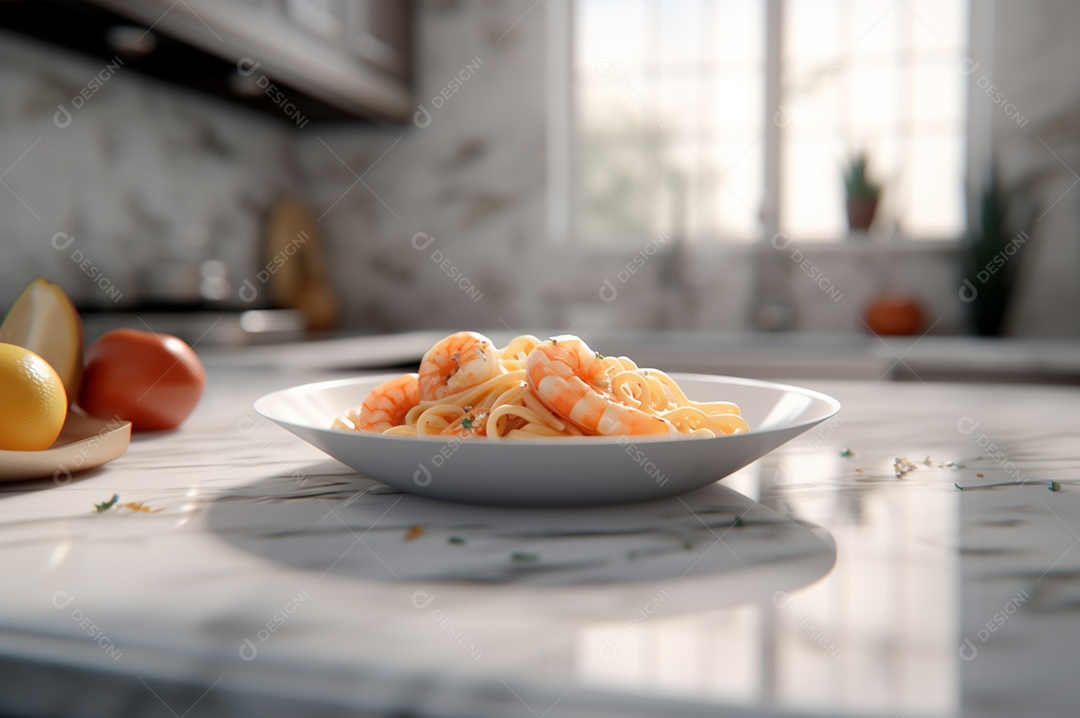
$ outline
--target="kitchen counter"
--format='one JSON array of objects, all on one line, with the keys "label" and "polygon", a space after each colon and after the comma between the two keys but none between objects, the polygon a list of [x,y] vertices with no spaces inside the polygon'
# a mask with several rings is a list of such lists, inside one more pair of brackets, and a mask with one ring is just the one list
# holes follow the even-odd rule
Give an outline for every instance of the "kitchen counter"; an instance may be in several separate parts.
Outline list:
[{"label": "kitchen counter", "polygon": [[[1080,385],[1080,341],[999,339],[960,336],[880,337],[861,334],[718,332],[646,332],[610,331],[582,333],[592,348],[609,355],[629,355],[642,366],[653,366],[669,371],[710,373],[754,378],[903,380],[1048,383]],[[342,337],[302,343],[207,350],[207,361],[223,366],[261,366],[341,370],[416,364],[428,348],[445,335],[446,331],[436,330],[387,335]],[[506,330],[485,332],[498,344],[505,344],[513,335]],[[533,331],[539,337],[561,332]],[[195,339],[206,332],[205,328],[194,333]]]},{"label": "kitchen counter", "polygon": [[[211,385],[196,413],[177,433],[137,436],[124,457],[69,482],[0,483],[0,714],[18,716],[430,715],[447,716],[689,716],[736,715],[971,716],[1071,715],[1079,698],[1077,629],[1080,607],[1080,389],[884,381],[802,382],[837,397],[845,406],[837,416],[722,482],[664,502],[582,509],[518,509],[462,506],[400,494],[350,471],[251,411],[251,401],[269,391],[338,374],[312,370],[257,369],[221,362],[210,367]],[[92,510],[114,494],[145,509]]]}]

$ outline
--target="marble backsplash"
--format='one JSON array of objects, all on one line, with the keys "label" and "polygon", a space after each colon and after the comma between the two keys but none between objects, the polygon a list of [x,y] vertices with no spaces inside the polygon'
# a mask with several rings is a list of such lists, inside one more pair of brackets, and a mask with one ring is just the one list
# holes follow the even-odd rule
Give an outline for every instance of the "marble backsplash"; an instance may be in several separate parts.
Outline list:
[{"label": "marble backsplash", "polygon": [[274,122],[127,71],[121,62],[101,63],[4,32],[0,45],[0,208],[5,255],[0,264],[0,306],[7,306],[30,277],[40,274],[59,282],[80,305],[108,308],[134,305],[164,292],[168,269],[216,259],[236,273],[256,264],[263,213],[276,196],[296,186],[288,134]]},{"label": "marble backsplash", "polygon": [[[62,128],[53,115],[103,72],[103,64],[5,34],[0,45],[0,206],[5,257],[0,263],[0,306],[8,305],[28,278],[41,273],[61,283],[82,305],[131,306],[161,289],[163,266],[219,259],[234,285],[222,304],[246,307],[235,293],[240,280],[259,269],[262,227],[269,206],[284,192],[299,192],[311,205],[329,257],[330,281],[342,299],[344,327],[368,332],[435,327],[548,328],[579,331],[602,327],[737,330],[750,328],[757,297],[755,276],[760,259],[749,247],[716,248],[679,261],[668,241],[623,283],[619,276],[634,254],[589,251],[549,240],[549,71],[549,29],[558,21],[543,3],[530,9],[510,3],[423,1],[417,3],[415,65],[417,114],[403,126],[344,124],[294,127],[115,68]],[[770,261],[780,279],[797,330],[862,332],[859,316],[868,298],[883,287],[908,289],[925,307],[934,333],[964,332],[966,326],[954,247],[841,245],[776,251]],[[619,289],[615,301],[605,301],[605,280]],[[1020,333],[1039,334],[1039,321],[1027,321]]]},{"label": "marble backsplash", "polygon": [[405,126],[362,132],[347,128],[298,131],[297,152],[305,187],[325,230],[336,285],[349,292],[345,320],[354,325],[386,330],[416,325],[451,326],[553,325],[559,322],[557,308],[545,303],[539,293],[554,282],[566,281],[565,270],[547,266],[546,238],[545,99],[545,13],[541,7],[521,17],[522,8],[508,3],[432,3],[422,3],[417,19],[416,94],[420,106],[413,121]]}]

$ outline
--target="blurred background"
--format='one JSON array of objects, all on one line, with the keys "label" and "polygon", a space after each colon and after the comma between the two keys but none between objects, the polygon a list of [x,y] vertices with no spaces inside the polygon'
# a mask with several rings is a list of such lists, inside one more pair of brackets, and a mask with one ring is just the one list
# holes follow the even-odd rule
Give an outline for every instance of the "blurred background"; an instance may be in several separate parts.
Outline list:
[{"label": "blurred background", "polygon": [[[751,346],[796,353],[876,346],[873,335],[926,338],[940,368],[1000,357],[1000,375],[1078,377],[1071,341],[1080,337],[1080,86],[1076,79],[1080,6],[1069,0],[545,0],[539,3],[484,0],[146,0],[5,0],[0,3],[0,309],[36,274],[58,281],[85,313],[88,329],[146,323],[207,343],[448,328],[626,333],[673,332],[687,344],[722,335],[709,350]],[[237,332],[210,331],[222,319]]]}]

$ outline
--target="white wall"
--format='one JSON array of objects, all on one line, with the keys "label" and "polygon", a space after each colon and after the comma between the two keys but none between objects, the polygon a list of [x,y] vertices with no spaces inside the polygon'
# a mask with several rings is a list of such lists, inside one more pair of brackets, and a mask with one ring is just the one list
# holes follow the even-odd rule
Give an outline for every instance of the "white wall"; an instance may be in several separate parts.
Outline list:
[{"label": "white wall", "polygon": [[[1072,0],[996,0],[992,54],[987,63],[985,57],[972,58],[987,65],[971,75],[973,111],[987,113],[992,119],[993,147],[1006,184],[1025,184],[1038,207],[1032,238],[1018,258],[1021,262],[1021,291],[1008,324],[1009,333],[1019,336],[1080,336],[1080,188],[1080,72],[1080,44],[1075,40],[1080,21],[1080,4]],[[988,96],[989,85],[996,87],[1004,101]]]}]

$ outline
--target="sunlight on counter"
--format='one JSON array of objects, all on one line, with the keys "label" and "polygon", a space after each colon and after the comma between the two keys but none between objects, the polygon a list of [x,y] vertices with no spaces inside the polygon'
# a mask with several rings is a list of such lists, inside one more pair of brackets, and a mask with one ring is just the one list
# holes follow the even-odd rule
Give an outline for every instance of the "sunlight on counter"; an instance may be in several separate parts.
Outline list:
[{"label": "sunlight on counter", "polygon": [[[575,655],[580,679],[599,687],[627,689],[752,705],[762,704],[832,714],[842,714],[948,716],[958,712],[960,691],[957,646],[958,560],[948,549],[956,544],[958,500],[914,485],[901,492],[846,488],[833,481],[826,489],[811,477],[840,477],[846,468],[838,458],[819,454],[785,457],[756,464],[731,478],[731,487],[753,497],[770,487],[761,477],[791,477],[782,498],[789,515],[829,528],[838,550],[833,571],[807,588],[774,592],[771,601],[677,615],[664,612],[665,595],[656,594],[627,621],[591,624],[578,634]],[[724,551],[723,536],[713,550]],[[750,571],[745,580],[756,580]]]}]

